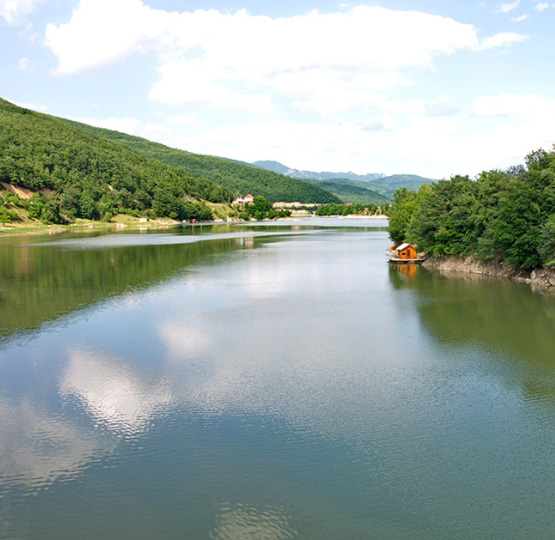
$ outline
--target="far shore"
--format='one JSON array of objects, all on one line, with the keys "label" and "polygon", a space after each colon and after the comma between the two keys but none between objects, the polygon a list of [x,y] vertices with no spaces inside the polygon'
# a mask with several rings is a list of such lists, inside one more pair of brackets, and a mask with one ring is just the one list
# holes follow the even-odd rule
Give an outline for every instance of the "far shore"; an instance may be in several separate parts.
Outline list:
[{"label": "far shore", "polygon": [[315,217],[332,218],[337,218],[358,219],[388,219],[388,216],[384,215],[374,215],[354,214],[350,214],[348,215],[339,215],[321,216],[317,216]]},{"label": "far shore", "polygon": [[[184,222],[170,219],[157,219],[142,223],[139,219],[122,216],[113,221],[108,222],[80,219],[74,223],[59,225],[47,225],[40,223],[15,223],[0,225],[0,238],[5,237],[21,236],[43,234],[58,234],[66,232],[85,232],[119,230],[125,229],[134,230],[161,229],[185,224]],[[313,216],[327,218],[366,219],[389,219],[384,215],[356,215]],[[243,221],[236,219],[230,219],[226,221],[219,219],[214,221],[197,222],[196,225],[207,224],[240,223]],[[280,218],[276,221],[299,221],[303,217],[309,217],[312,215],[293,215],[286,218]]]},{"label": "far shore", "polygon": [[181,224],[181,221],[166,219],[160,219],[147,222],[141,222],[138,220],[130,220],[122,222],[108,222],[88,220],[80,220],[75,223],[59,225],[45,225],[41,223],[20,223],[5,225],[0,225],[0,238],[5,237],[21,236],[43,234],[57,234],[65,232],[89,232],[109,230],[121,230],[125,228],[133,230],[165,228]]}]

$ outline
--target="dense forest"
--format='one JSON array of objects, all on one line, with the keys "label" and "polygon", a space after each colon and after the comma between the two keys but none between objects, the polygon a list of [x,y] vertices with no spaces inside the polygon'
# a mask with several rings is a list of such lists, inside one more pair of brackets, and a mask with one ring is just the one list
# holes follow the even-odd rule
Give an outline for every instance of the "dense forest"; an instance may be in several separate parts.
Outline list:
[{"label": "dense forest", "polygon": [[551,151],[539,150],[526,156],[525,165],[515,166],[505,171],[494,170],[481,173],[475,181],[466,176],[458,176],[429,185],[422,185],[417,192],[402,188],[394,194],[394,201],[390,216],[389,230],[392,240],[397,243],[406,241],[416,244],[418,249],[434,257],[453,255],[465,257],[471,255],[482,261],[494,261],[507,263],[518,269],[527,269],[545,266],[555,266],[555,145]]},{"label": "dense forest", "polygon": [[119,144],[144,156],[179,169],[183,169],[197,178],[208,178],[212,181],[225,187],[236,195],[261,195],[271,202],[329,203],[341,202],[336,196],[316,186],[310,185],[300,180],[286,176],[244,163],[213,156],[196,154],[186,151],[173,148],[138,137],[102,128],[98,128],[72,121],[63,120],[72,126]]},{"label": "dense forest", "polygon": [[[204,201],[227,202],[234,197],[229,190],[206,179],[199,179],[186,172],[147,158],[129,149],[78,129],[56,118],[18,107],[4,100],[0,100],[0,181],[37,192],[26,204],[31,218],[39,218],[46,222],[59,223],[79,217],[92,219],[107,218],[116,213],[159,217],[210,219],[213,215]],[[3,194],[4,203],[11,196]]]},{"label": "dense forest", "polygon": [[351,180],[338,178],[330,180],[323,180],[307,179],[306,182],[319,187],[337,196],[342,202],[347,203],[347,202],[361,204],[381,204],[390,202],[389,198],[371,189],[366,182],[359,180]]}]

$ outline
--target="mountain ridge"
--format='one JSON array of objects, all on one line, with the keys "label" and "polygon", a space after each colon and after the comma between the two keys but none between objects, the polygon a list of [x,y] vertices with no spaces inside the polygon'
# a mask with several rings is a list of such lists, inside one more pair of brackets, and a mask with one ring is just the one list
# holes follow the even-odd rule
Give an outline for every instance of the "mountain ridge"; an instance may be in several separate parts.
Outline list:
[{"label": "mountain ridge", "polygon": [[[386,175],[382,173],[369,173],[361,175],[351,172],[331,172],[325,171],[319,172],[302,170],[291,168],[279,162],[270,160],[258,160],[251,164],[257,167],[266,168],[295,178],[299,178],[318,186],[336,195],[345,202],[374,203],[379,204],[390,200],[397,189],[404,187],[411,190],[417,190],[421,185],[435,182],[438,180],[411,174],[402,174]],[[362,190],[366,190],[370,193],[365,194]]]},{"label": "mountain ridge", "polygon": [[364,175],[360,175],[352,172],[328,172],[324,171],[318,172],[291,168],[279,162],[271,160],[259,160],[251,163],[252,165],[293,177],[301,179],[332,180],[339,178],[343,178],[355,180],[371,181],[386,176],[382,173],[368,173]]}]

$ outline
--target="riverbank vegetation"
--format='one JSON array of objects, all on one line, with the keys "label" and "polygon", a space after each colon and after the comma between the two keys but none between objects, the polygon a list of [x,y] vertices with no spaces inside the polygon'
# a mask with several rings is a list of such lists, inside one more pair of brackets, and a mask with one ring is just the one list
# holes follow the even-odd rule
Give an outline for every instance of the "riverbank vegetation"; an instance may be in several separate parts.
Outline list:
[{"label": "riverbank vegetation", "polygon": [[463,257],[472,256],[481,261],[494,261],[508,264],[517,269],[526,269],[542,267],[555,267],[555,146],[551,151],[539,150],[526,156],[525,165],[516,166],[504,171],[494,170],[483,172],[473,181],[467,176],[455,176],[448,180],[441,180],[434,184],[421,186],[418,191],[402,189],[395,191],[393,205],[390,213],[389,232],[393,241],[399,243],[407,241],[417,245],[417,249],[433,257],[452,255]]},{"label": "riverbank vegetation", "polygon": [[273,208],[272,203],[268,201],[261,195],[258,195],[253,198],[253,203],[247,203],[243,205],[239,214],[240,219],[248,221],[252,219],[259,221],[267,219],[274,219],[285,218],[291,216],[291,210],[287,208]]},{"label": "riverbank vegetation", "polygon": [[317,208],[315,214],[318,216],[336,216],[359,215],[373,216],[378,215],[387,215],[390,206],[388,203],[379,205],[371,203],[369,204],[329,204],[323,205]]}]

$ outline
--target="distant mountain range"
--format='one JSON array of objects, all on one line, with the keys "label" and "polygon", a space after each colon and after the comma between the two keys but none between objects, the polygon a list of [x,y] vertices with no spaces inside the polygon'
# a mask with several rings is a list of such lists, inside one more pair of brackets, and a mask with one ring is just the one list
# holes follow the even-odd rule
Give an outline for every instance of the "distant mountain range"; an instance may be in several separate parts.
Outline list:
[{"label": "distant mountain range", "polygon": [[266,160],[262,160],[251,163],[253,165],[282,174],[288,176],[301,179],[330,180],[340,178],[353,180],[372,181],[376,179],[384,177],[385,175],[381,173],[371,173],[364,175],[358,175],[352,172],[319,172],[300,170],[291,168],[276,161]]},{"label": "distant mountain range", "polygon": [[398,188],[404,187],[411,190],[416,190],[423,184],[432,183],[437,180],[410,174],[398,174],[387,176],[382,173],[370,173],[362,175],[351,172],[319,172],[300,170],[288,167],[276,161],[261,160],[252,163],[252,165],[295,178],[301,179],[332,193],[338,197],[344,202],[365,203],[372,203],[379,204],[390,201],[393,194]]}]

